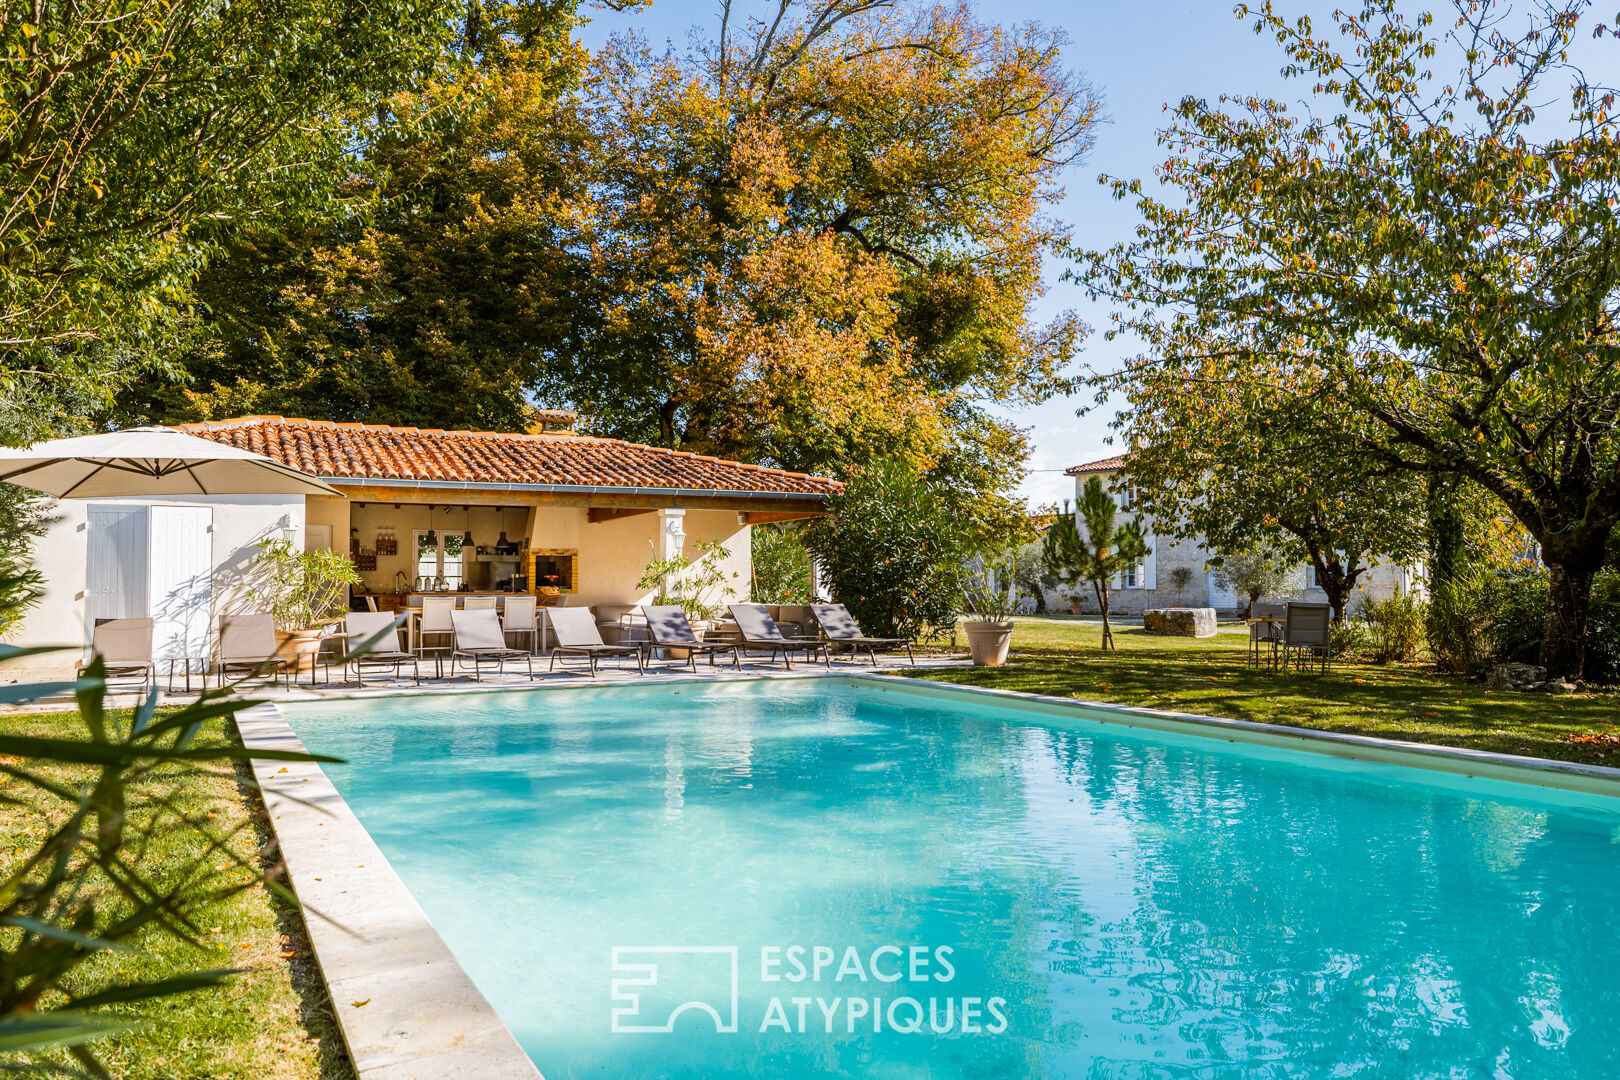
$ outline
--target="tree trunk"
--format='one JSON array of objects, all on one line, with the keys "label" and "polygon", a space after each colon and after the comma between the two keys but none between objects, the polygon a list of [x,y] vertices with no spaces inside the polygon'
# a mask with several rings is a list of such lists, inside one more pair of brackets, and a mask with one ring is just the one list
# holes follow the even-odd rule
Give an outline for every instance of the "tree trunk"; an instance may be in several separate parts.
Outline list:
[{"label": "tree trunk", "polygon": [[1109,590],[1106,581],[1093,581],[1094,591],[1098,599],[1102,622],[1102,640],[1101,647],[1104,652],[1113,650],[1114,646],[1109,619]]},{"label": "tree trunk", "polygon": [[1579,680],[1583,674],[1585,639],[1591,590],[1596,568],[1549,563],[1550,589],[1540,661],[1548,670],[1549,678],[1563,677],[1572,680]]},{"label": "tree trunk", "polygon": [[1253,618],[1253,607],[1260,597],[1261,594],[1257,592],[1251,592],[1248,596],[1248,603],[1244,615],[1245,620]]},{"label": "tree trunk", "polygon": [[1431,589],[1450,583],[1463,570],[1466,557],[1466,525],[1459,497],[1460,478],[1452,474],[1431,473],[1426,478],[1426,509],[1428,517],[1429,551],[1428,581]]},{"label": "tree trunk", "polygon": [[660,440],[663,446],[671,449],[675,449],[675,441],[674,422],[679,403],[678,399],[673,397],[665,400],[661,405],[659,412]]}]

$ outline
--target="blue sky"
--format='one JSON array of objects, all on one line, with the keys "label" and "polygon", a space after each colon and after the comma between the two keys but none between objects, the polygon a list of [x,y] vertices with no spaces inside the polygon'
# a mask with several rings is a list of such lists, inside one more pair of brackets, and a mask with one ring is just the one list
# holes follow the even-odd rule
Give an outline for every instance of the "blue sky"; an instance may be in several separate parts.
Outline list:
[{"label": "blue sky", "polygon": [[[1138,218],[1132,204],[1115,202],[1097,182],[1099,174],[1148,179],[1162,156],[1155,134],[1165,120],[1163,106],[1190,94],[1213,99],[1222,93],[1265,93],[1296,100],[1308,84],[1283,81],[1278,73],[1283,57],[1272,39],[1254,34],[1251,20],[1239,21],[1225,0],[1160,0],[1064,2],[1057,0],[998,0],[975,5],[981,18],[1011,25],[1032,22],[1063,28],[1069,39],[1065,58],[1103,93],[1110,122],[1099,130],[1095,151],[1070,169],[1058,215],[1073,226],[1078,241],[1090,247],[1130,238]],[[1060,473],[1065,466],[1118,452],[1106,443],[1114,410],[1104,407],[1077,418],[1080,397],[1056,400],[1008,415],[1030,431],[1034,448],[1022,492],[1034,502],[1055,502],[1072,495],[1072,483]],[[668,39],[684,46],[693,25],[712,31],[718,24],[717,5],[709,0],[655,0],[650,9],[628,15],[597,11],[582,37],[593,48],[613,32],[635,26],[655,42]],[[1046,268],[1050,290],[1038,310],[1047,314],[1071,307],[1094,328],[1081,360],[1097,370],[1109,370],[1130,351],[1126,341],[1104,342],[1099,329],[1107,323],[1108,307],[1089,304],[1077,286],[1057,281],[1064,267],[1055,263]],[[1321,10],[1321,4],[1282,2],[1282,10]]]}]

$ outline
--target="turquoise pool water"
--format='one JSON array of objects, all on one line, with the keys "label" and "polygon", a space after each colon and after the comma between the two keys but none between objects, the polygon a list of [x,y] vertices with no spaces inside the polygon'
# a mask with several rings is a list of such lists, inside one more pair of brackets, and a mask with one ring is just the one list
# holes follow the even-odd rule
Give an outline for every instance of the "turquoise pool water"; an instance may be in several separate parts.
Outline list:
[{"label": "turquoise pool water", "polygon": [[477,983],[548,1078],[1118,1078],[1594,1078],[1620,1077],[1620,816],[1611,802],[1190,736],[1163,735],[911,693],[805,680],[351,701],[283,707],[309,748],[349,758],[327,771]]}]

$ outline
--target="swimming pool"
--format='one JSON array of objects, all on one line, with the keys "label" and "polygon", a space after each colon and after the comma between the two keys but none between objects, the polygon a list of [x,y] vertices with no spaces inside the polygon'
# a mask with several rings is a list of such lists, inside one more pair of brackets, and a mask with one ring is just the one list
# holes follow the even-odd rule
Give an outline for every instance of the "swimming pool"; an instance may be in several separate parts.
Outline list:
[{"label": "swimming pool", "polygon": [[844,680],[818,678],[288,704],[282,710],[309,748],[349,759],[325,769],[473,978],[549,1080],[578,1077],[1087,1077],[1611,1078],[1619,1075],[1620,815],[1613,800],[1105,723]]}]

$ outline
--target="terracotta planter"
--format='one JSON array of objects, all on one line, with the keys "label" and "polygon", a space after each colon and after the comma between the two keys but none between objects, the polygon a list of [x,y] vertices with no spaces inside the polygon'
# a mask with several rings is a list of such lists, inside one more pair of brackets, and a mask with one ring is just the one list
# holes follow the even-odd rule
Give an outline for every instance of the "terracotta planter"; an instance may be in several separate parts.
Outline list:
[{"label": "terracotta planter", "polygon": [[976,666],[1002,666],[1006,661],[1010,645],[1010,640],[1014,627],[1012,623],[984,622],[965,622],[964,628],[968,641],[972,663]]},{"label": "terracotta planter", "polygon": [[1084,612],[1083,604],[1077,601],[1070,603],[1069,610],[1072,615],[1082,615]]},{"label": "terracotta planter", "polygon": [[292,668],[298,675],[310,675],[314,669],[314,659],[320,648],[320,640],[323,630],[320,626],[306,629],[276,631],[278,646],[275,655],[292,661]]}]

